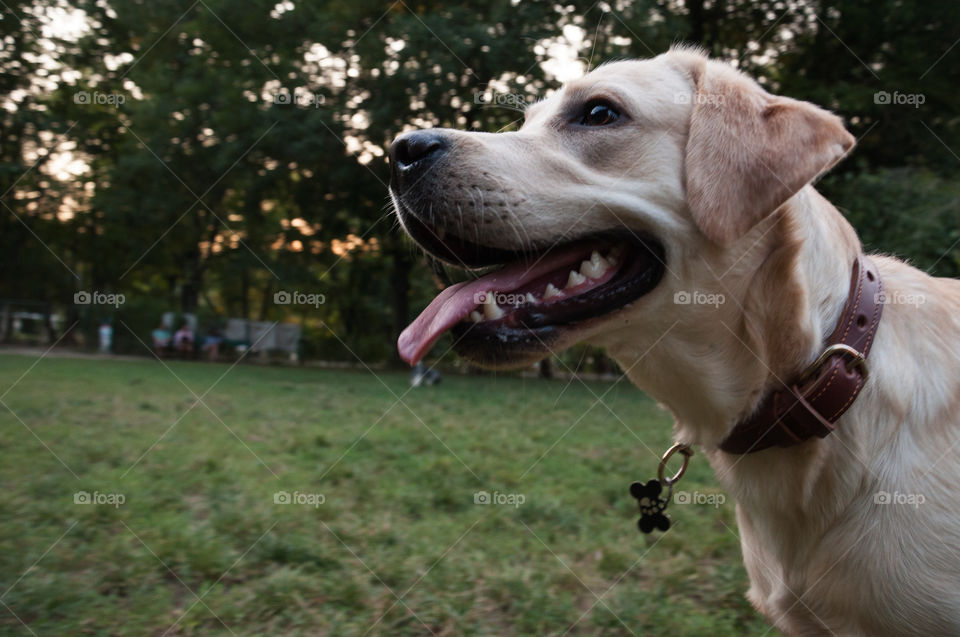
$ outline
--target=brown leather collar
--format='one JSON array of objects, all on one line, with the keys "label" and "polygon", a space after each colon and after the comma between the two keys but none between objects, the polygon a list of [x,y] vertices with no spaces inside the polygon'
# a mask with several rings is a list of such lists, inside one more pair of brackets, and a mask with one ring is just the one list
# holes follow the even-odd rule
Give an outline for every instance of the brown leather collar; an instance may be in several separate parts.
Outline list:
[{"label": "brown leather collar", "polygon": [[746,454],[774,446],[789,447],[815,436],[822,438],[833,432],[833,425],[855,400],[867,378],[866,360],[882,314],[883,285],[875,264],[862,254],[854,261],[850,292],[839,322],[822,354],[796,381],[771,392],[750,417],[739,422],[720,445],[720,449],[729,453]]}]

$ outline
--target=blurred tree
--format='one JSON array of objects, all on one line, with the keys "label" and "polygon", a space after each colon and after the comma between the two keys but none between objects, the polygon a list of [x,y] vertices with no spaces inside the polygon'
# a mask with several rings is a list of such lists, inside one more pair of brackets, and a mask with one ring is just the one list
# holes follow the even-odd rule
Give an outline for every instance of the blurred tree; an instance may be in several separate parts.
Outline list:
[{"label": "blurred tree", "polygon": [[867,249],[889,253],[911,262],[916,266],[940,276],[960,276],[960,183],[954,178],[944,178],[929,170],[907,167],[857,173],[846,173],[830,181],[831,192],[842,210],[856,227]]},{"label": "blurred tree", "polygon": [[[960,5],[909,1],[655,0],[555,4],[531,1],[393,3],[363,0],[316,3],[222,0],[152,3],[145,0],[32,0],[7,4],[1,16],[0,83],[5,101],[0,117],[0,238],[3,294],[55,302],[77,314],[70,295],[77,289],[122,290],[146,323],[163,308],[302,322],[316,356],[366,358],[393,358],[396,335],[432,294],[431,276],[388,214],[386,152],[393,137],[410,127],[443,126],[493,131],[516,127],[525,104],[548,95],[560,77],[614,58],[657,55],[675,42],[697,42],[715,55],[733,60],[772,90],[834,108],[862,140],[854,155],[820,185],[849,215],[869,245],[896,252],[940,273],[960,274],[956,249],[960,220],[954,182],[960,169],[960,123],[951,93],[958,81],[954,38],[960,31]],[[283,290],[325,294],[323,308],[276,304],[273,294]],[[68,34],[50,18],[76,8],[86,14],[79,35]],[[87,163],[85,172],[53,176],[66,150]],[[894,95],[923,96],[898,104]]]},{"label": "blurred tree", "polygon": [[[231,0],[157,5],[134,0],[107,5],[94,0],[79,3],[89,17],[90,33],[75,44],[70,56],[71,67],[81,70],[88,89],[125,96],[124,104],[82,132],[83,144],[99,186],[92,202],[99,246],[109,248],[92,257],[106,277],[146,296],[165,295],[170,308],[192,313],[203,302],[208,310],[253,318],[281,318],[298,310],[273,304],[274,291],[326,292],[314,277],[339,272],[330,267],[360,245],[336,248],[382,200],[363,184],[365,172],[349,159],[336,131],[341,114],[332,107],[337,87],[343,83],[342,66],[311,38],[321,15],[306,9],[309,19],[278,11],[275,2],[242,3]],[[77,105],[73,117],[92,119],[96,105]]]},{"label": "blurred tree", "polygon": [[[59,151],[68,150],[70,125],[52,114],[41,98],[42,92],[59,81],[59,74],[44,57],[42,10],[31,2],[11,2],[0,15],[0,135],[0,254],[3,260],[0,283],[0,303],[13,300],[30,303],[29,310],[48,312],[51,305],[71,303],[76,283],[76,261],[71,234],[73,229],[63,203],[67,197],[80,197],[76,189],[56,179],[54,174],[60,169],[52,164]],[[9,337],[11,331],[6,324],[0,332]],[[4,313],[4,320],[9,321],[12,315]]]}]

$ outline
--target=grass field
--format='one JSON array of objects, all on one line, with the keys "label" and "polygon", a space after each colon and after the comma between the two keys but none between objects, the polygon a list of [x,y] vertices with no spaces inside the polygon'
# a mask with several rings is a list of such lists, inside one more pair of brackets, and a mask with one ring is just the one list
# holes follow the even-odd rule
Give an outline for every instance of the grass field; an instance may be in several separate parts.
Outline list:
[{"label": "grass field", "polygon": [[[646,539],[635,530],[636,504],[626,491],[631,480],[653,478],[658,454],[670,444],[670,417],[628,383],[592,383],[448,376],[440,386],[409,391],[406,374],[181,363],[43,358],[0,356],[0,446],[0,635],[623,635],[763,635],[768,627],[743,598],[747,583],[740,557],[732,503],[671,505],[672,530]],[[705,460],[697,456],[678,490],[721,495]],[[506,503],[474,504],[480,490]]]}]

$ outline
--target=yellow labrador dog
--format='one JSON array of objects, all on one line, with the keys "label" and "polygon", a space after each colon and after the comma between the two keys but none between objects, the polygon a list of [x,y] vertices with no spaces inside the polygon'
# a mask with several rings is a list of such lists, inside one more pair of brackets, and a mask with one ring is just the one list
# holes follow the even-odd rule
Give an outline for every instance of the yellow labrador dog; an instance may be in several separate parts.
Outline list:
[{"label": "yellow labrador dog", "polygon": [[403,228],[431,255],[466,268],[503,266],[472,281],[446,288],[399,339],[401,356],[417,363],[441,334],[452,330],[459,354],[479,364],[501,368],[522,366],[581,341],[605,346],[633,382],[664,404],[676,417],[676,439],[703,448],[725,487],[734,495],[752,602],[776,627],[791,635],[960,635],[960,282],[932,277],[894,258],[861,256],[861,243],[842,215],[809,184],[851,150],[855,141],[836,116],[808,103],[770,94],[740,73],[693,50],[675,49],[651,60],[612,62],[567,85],[550,98],[529,108],[520,131],[494,134],[437,129],[405,133],[391,145],[392,195]]}]

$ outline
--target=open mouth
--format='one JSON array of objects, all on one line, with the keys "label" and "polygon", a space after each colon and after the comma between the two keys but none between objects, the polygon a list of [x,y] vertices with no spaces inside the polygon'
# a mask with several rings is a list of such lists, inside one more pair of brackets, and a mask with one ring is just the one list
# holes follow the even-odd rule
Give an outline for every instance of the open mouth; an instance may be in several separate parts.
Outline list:
[{"label": "open mouth", "polygon": [[552,344],[562,333],[619,310],[652,290],[661,279],[665,270],[663,245],[653,237],[636,235],[628,231],[603,233],[581,238],[565,244],[522,252],[491,248],[428,227],[411,215],[404,217],[404,227],[425,249],[446,261],[471,267],[507,264],[475,280],[455,284],[443,290],[401,335],[397,345],[401,356],[409,364],[417,363],[444,332],[453,331],[458,353],[477,363],[499,366],[540,358],[550,353]]}]

